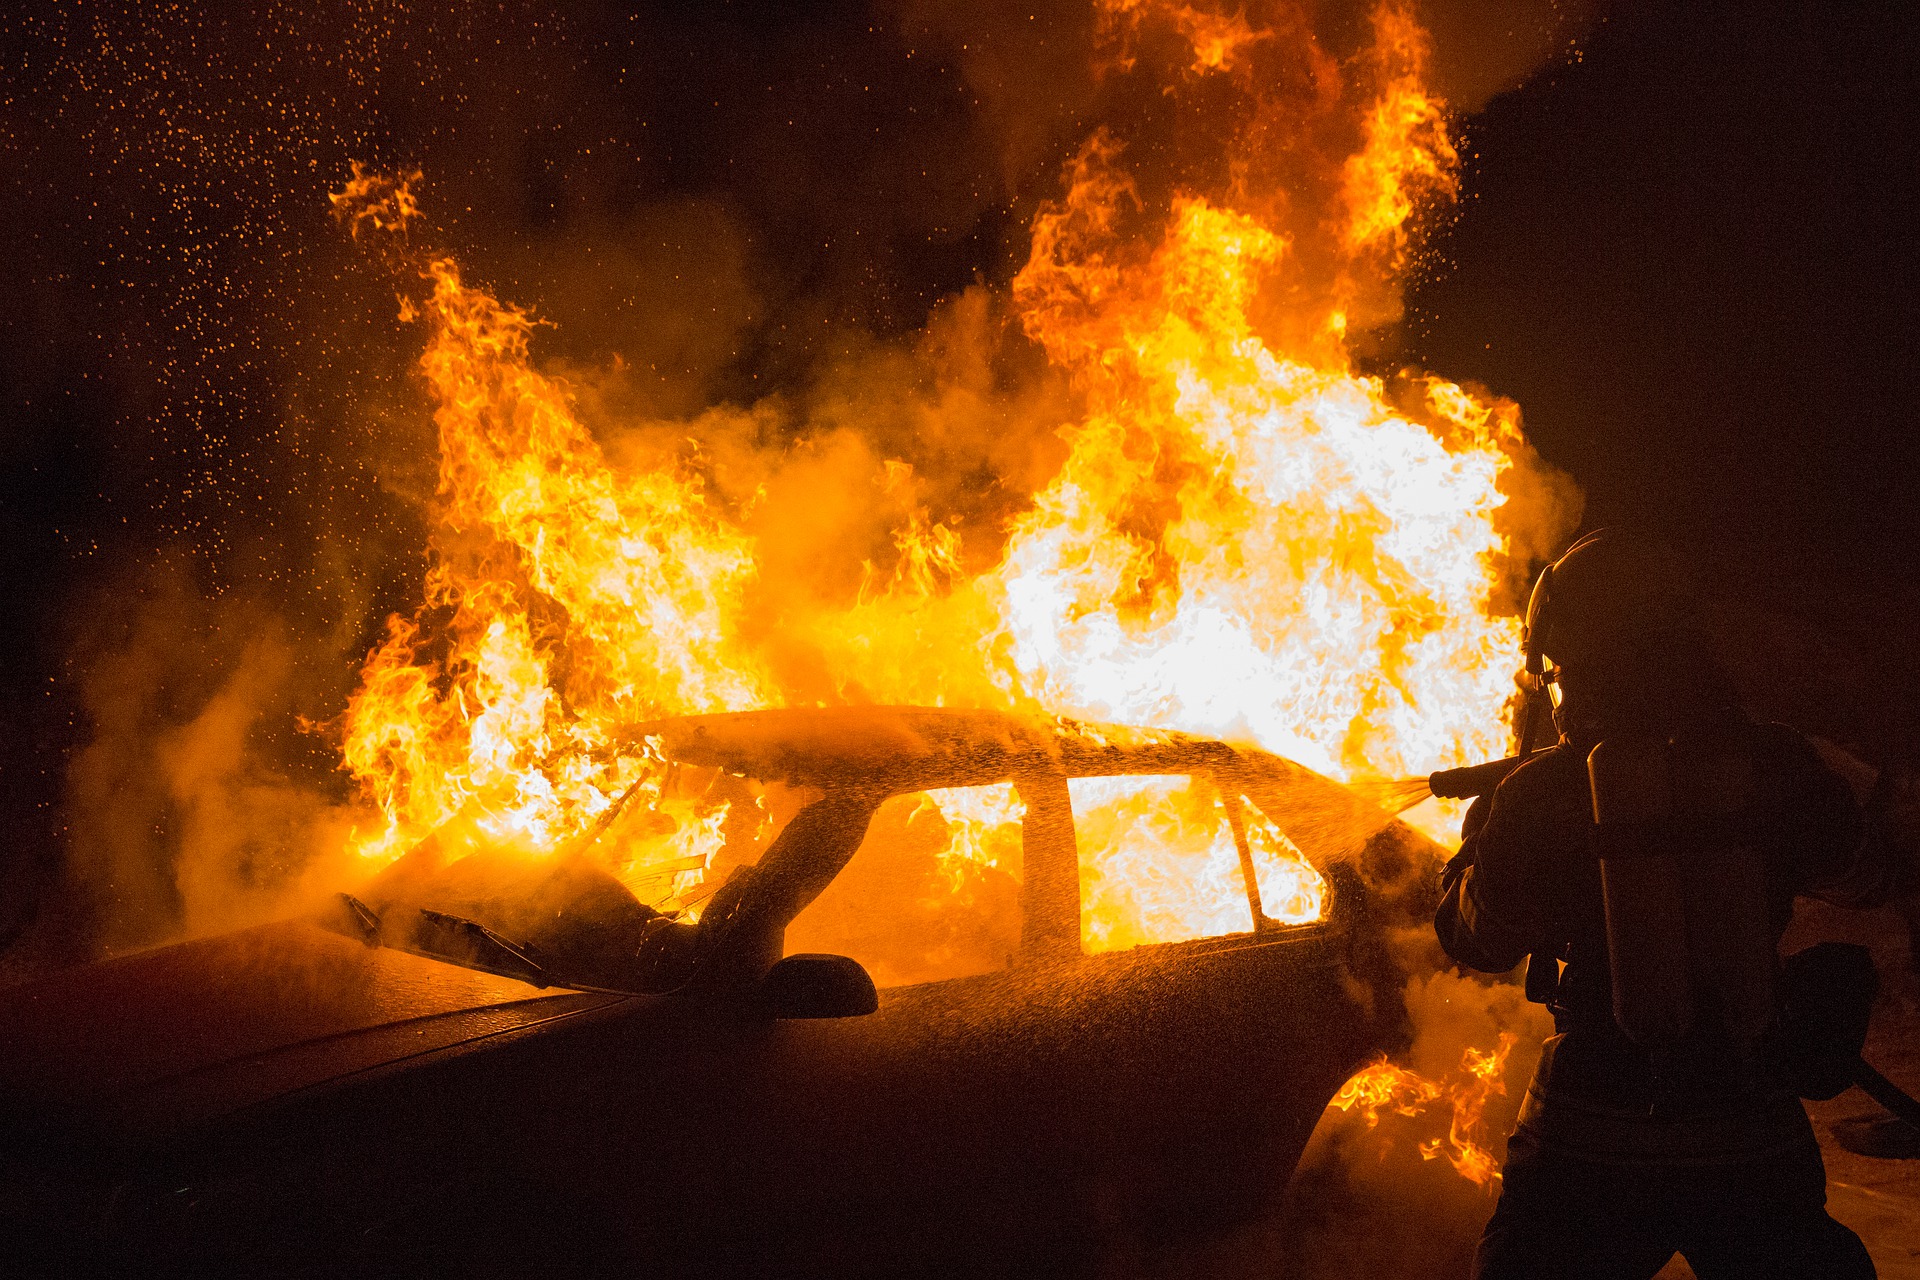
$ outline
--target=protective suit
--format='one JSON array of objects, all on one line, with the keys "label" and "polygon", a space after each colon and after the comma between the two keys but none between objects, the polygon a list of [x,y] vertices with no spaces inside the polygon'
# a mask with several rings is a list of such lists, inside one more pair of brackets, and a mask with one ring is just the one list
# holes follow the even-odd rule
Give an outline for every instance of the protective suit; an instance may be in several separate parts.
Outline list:
[{"label": "protective suit", "polygon": [[[1879,891],[1860,865],[1869,843],[1853,793],[1794,731],[1748,719],[1696,631],[1667,559],[1641,545],[1587,541],[1547,571],[1559,600],[1536,598],[1528,616],[1529,666],[1555,686],[1559,745],[1530,759],[1468,812],[1461,850],[1446,869],[1435,929],[1448,954],[1468,968],[1502,974],[1529,960],[1529,993],[1548,1002],[1556,1020],[1510,1141],[1501,1197],[1475,1257],[1478,1278],[1651,1277],[1678,1251],[1701,1277],[1872,1277],[1875,1269],[1857,1236],[1826,1214],[1823,1159],[1767,1019],[1774,954],[1798,893],[1824,892],[1864,906]],[[1597,841],[1595,747],[1604,742],[1653,744],[1648,760],[1683,783],[1700,758],[1735,765],[1716,805],[1675,800],[1658,820],[1620,824],[1632,840]],[[1739,934],[1740,913],[1764,954],[1742,985],[1710,954],[1715,934]],[[1649,891],[1644,868],[1663,857],[1687,890]],[[1733,880],[1718,887],[1701,879],[1705,867]],[[1616,991],[1616,966],[1640,989]]]}]

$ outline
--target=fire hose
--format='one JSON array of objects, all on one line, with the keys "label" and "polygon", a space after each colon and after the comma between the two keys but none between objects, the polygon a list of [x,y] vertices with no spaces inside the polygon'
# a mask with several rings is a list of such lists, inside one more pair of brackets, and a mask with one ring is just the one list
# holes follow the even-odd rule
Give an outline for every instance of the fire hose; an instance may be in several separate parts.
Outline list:
[{"label": "fire hose", "polygon": [[1920,1131],[1920,1102],[1900,1088],[1862,1058],[1857,1058],[1853,1065],[1854,1074],[1853,1082],[1878,1104],[1914,1128]]},{"label": "fire hose", "polygon": [[1455,799],[1473,799],[1489,795],[1515,770],[1538,752],[1529,752],[1479,764],[1436,771],[1427,778],[1427,791],[1435,797]]}]

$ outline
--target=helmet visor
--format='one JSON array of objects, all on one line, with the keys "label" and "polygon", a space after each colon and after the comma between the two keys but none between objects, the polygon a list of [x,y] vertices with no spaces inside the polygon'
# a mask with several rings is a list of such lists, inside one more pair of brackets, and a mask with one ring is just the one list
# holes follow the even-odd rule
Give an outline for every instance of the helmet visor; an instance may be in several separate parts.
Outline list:
[{"label": "helmet visor", "polygon": [[1525,649],[1525,670],[1530,675],[1541,676],[1548,670],[1544,650],[1544,626],[1552,595],[1553,566],[1549,564],[1541,572],[1530,595],[1523,626],[1523,641]]}]

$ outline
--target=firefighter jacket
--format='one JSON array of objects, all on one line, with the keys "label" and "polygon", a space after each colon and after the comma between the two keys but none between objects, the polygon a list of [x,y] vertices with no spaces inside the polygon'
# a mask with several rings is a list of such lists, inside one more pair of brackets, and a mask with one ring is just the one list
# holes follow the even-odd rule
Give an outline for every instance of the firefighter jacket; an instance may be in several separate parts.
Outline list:
[{"label": "firefighter jacket", "polygon": [[[1435,930],[1451,958],[1470,969],[1503,974],[1527,958],[1548,969],[1546,984],[1556,1023],[1522,1112],[1522,1124],[1595,1160],[1748,1158],[1811,1138],[1794,1093],[1760,1056],[1730,1051],[1684,1081],[1666,1078],[1614,1021],[1601,874],[1593,840],[1587,757],[1593,742],[1567,741],[1527,761],[1468,813],[1461,850],[1446,868]],[[1794,896],[1858,881],[1864,827],[1854,795],[1801,736],[1779,725],[1758,724],[1732,709],[1712,712],[1716,731],[1743,741],[1753,762],[1755,784],[1739,825],[1744,839],[1763,855],[1768,923],[1776,945],[1791,919]]]}]

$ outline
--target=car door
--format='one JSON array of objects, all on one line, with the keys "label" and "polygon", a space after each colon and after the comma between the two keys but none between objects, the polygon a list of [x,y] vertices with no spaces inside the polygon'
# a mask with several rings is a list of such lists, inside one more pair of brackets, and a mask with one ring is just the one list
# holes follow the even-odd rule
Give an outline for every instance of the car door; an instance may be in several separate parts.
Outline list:
[{"label": "car door", "polygon": [[[858,1223],[869,1254],[905,1267],[926,1260],[929,1240],[978,1260],[982,1251],[1073,1274],[1125,1257],[1170,1256],[1208,1249],[1268,1218],[1326,1100],[1387,1033],[1375,973],[1356,963],[1352,944],[1362,902],[1356,883],[1336,875],[1324,919],[1294,926],[1255,922],[1257,884],[1246,828],[1266,815],[1248,811],[1238,789],[1213,777],[1109,781],[1033,772],[1013,780],[1022,814],[1016,937],[1002,929],[1003,961],[967,975],[883,986],[879,1012],[864,1018],[778,1025],[765,1046],[772,1091],[803,1101],[766,1131],[768,1160],[799,1151],[808,1175],[784,1192],[807,1206],[787,1224],[819,1223],[818,1240],[832,1242]],[[1216,924],[1182,940],[1090,949],[1086,898],[1111,850],[1087,846],[1074,811],[1082,796],[1168,783],[1210,794],[1240,856],[1231,876],[1240,914],[1229,928]],[[803,912],[788,931],[789,948],[829,948]],[[1110,823],[1084,833],[1098,841],[1126,838]],[[877,853],[871,835],[844,875]]]},{"label": "car door", "polygon": [[[887,985],[871,1016],[776,1020],[746,1001],[682,992],[620,999],[588,1014],[436,1049],[236,1117],[223,1131],[182,1135],[178,1151],[153,1154],[153,1187],[216,1188],[260,1237],[304,1255],[428,1259],[451,1274],[493,1274],[497,1265],[575,1255],[653,1274],[901,1275],[1078,1274],[1149,1269],[1215,1250],[1268,1218],[1317,1115],[1342,1079],[1379,1044],[1392,991],[1364,966],[1362,895],[1334,874],[1325,920],[1293,928],[1249,928],[1094,952],[1086,944],[1086,872],[1115,832],[1078,829],[1074,780],[1040,771],[1010,782],[1023,814],[1001,855],[1012,861],[979,892],[941,892],[938,862],[915,890],[933,906],[906,920],[910,932],[969,905],[983,920],[944,953],[976,971]],[[884,870],[885,805],[842,875],[857,877],[863,856]],[[789,931],[789,949],[810,945],[804,912]],[[906,831],[919,800],[893,801]],[[851,821],[865,810],[829,797]]]}]

